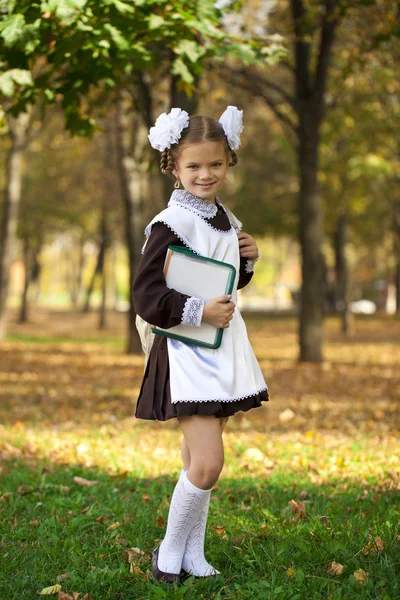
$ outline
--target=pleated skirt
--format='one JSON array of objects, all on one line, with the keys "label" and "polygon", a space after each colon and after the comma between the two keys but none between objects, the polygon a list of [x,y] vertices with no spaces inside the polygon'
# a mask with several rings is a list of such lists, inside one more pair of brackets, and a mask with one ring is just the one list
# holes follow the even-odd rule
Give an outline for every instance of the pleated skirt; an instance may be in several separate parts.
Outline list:
[{"label": "pleated skirt", "polygon": [[170,392],[169,367],[167,338],[162,336],[155,336],[154,342],[144,375],[136,408],[135,416],[140,419],[164,421],[181,416],[201,415],[214,416],[218,418],[230,417],[239,411],[247,411],[253,408],[261,407],[262,403],[269,400],[268,390],[263,391],[256,395],[234,401],[224,402],[215,401],[197,402],[184,402],[172,403]]}]

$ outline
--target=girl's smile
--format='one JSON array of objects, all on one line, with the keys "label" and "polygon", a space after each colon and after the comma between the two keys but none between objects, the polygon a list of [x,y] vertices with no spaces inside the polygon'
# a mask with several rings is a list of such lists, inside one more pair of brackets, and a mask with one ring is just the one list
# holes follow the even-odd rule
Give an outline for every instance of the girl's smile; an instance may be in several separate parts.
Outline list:
[{"label": "girl's smile", "polygon": [[185,189],[195,195],[215,203],[214,195],[225,184],[228,165],[228,157],[222,142],[205,141],[194,144],[192,143],[182,147],[173,174],[180,179]]}]

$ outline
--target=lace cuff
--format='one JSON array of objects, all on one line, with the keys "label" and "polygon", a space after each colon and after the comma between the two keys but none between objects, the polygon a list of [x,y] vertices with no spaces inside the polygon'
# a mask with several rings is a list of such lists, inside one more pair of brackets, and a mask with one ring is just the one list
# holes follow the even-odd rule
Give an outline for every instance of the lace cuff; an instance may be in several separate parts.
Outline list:
[{"label": "lace cuff", "polygon": [[189,297],[186,301],[183,311],[182,315],[181,324],[186,325],[200,327],[204,308],[205,301],[201,299],[194,297]]},{"label": "lace cuff", "polygon": [[246,273],[251,273],[254,271],[254,267],[255,263],[259,260],[260,256],[259,253],[255,259],[248,259],[246,263],[245,268]]}]

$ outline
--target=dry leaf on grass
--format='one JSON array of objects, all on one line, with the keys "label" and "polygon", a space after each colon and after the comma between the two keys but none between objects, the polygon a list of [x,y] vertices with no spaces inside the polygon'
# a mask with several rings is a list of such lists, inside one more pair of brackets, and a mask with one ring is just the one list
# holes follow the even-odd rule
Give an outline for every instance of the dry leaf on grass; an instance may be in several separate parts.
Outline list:
[{"label": "dry leaf on grass", "polygon": [[[72,596],[66,593],[61,591],[60,590],[59,595],[57,600],[78,600],[80,593],[74,591]],[[80,600],[92,600],[92,598],[89,594],[85,594]]]},{"label": "dry leaf on grass", "polygon": [[39,592],[36,592],[40,595],[50,595],[58,593],[61,589],[61,585],[59,584],[55,584],[57,585],[47,587],[43,589]]},{"label": "dry leaf on grass", "polygon": [[366,555],[367,555],[374,552],[380,552],[384,550],[384,545],[382,540],[381,537],[377,536],[373,539],[371,535],[369,535],[369,541],[366,546],[362,549],[362,552]]},{"label": "dry leaf on grass", "polygon": [[35,527],[38,527],[40,524],[41,523],[37,520],[33,520],[29,522],[29,524]]},{"label": "dry leaf on grass", "polygon": [[165,519],[160,515],[159,515],[156,520],[156,523],[157,527],[162,528],[164,528],[165,527],[167,523]]},{"label": "dry leaf on grass", "polygon": [[96,521],[97,523],[104,524],[107,517],[104,515],[102,515],[98,517],[97,516]]},{"label": "dry leaf on grass", "polygon": [[84,478],[78,476],[74,476],[73,481],[78,485],[90,487],[97,485],[98,485],[99,482],[96,480],[88,480]]},{"label": "dry leaf on grass", "polygon": [[294,577],[296,576],[296,572],[295,568],[291,567],[289,568],[288,568],[286,573],[288,577]]},{"label": "dry leaf on grass", "polygon": [[111,531],[116,529],[122,524],[119,522],[114,522],[114,523],[110,525],[107,529],[107,531]]},{"label": "dry leaf on grass", "polygon": [[138,548],[134,547],[133,547],[123,551],[122,555],[124,559],[128,561],[130,563],[136,563],[140,561],[144,561],[145,562],[150,561],[151,557],[142,550]]},{"label": "dry leaf on grass", "polygon": [[150,494],[144,493],[142,496],[142,502],[152,502],[152,500],[150,496],[148,495]]},{"label": "dry leaf on grass", "polygon": [[129,570],[131,574],[135,576],[142,577],[147,580],[148,577],[147,577],[146,573],[143,572],[138,565],[132,563],[130,564],[130,568]]},{"label": "dry leaf on grass", "polygon": [[223,536],[225,534],[225,530],[226,531],[224,526],[214,526],[213,528],[219,536]]},{"label": "dry leaf on grass", "polygon": [[329,574],[336,575],[341,575],[343,572],[344,566],[341,564],[334,561],[332,561],[327,569],[327,571]]},{"label": "dry leaf on grass", "polygon": [[124,538],[120,537],[119,534],[115,537],[115,543],[120,545],[127,546],[128,546],[130,542]]},{"label": "dry leaf on grass", "polygon": [[354,572],[354,576],[357,581],[362,584],[364,584],[368,582],[368,573],[363,570],[361,568]]},{"label": "dry leaf on grass", "polygon": [[292,512],[296,517],[297,518],[305,518],[306,516],[306,510],[305,503],[303,502],[298,502],[294,500],[290,500],[287,505],[292,508]]}]

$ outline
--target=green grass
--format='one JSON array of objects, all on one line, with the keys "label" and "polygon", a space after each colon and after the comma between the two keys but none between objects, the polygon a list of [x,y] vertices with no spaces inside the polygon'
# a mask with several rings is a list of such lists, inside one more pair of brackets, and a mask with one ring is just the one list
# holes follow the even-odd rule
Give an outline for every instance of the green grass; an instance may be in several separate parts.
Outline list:
[{"label": "green grass", "polygon": [[[386,319],[357,319],[356,334],[343,338],[336,320],[328,320],[325,347],[327,361],[322,365],[298,364],[295,320],[248,318],[249,335],[271,391],[271,402],[264,408],[236,415],[229,422],[224,437],[226,459],[223,473],[212,494],[206,542],[206,557],[224,576],[203,580],[187,579],[178,590],[151,581],[149,554],[163,536],[168,505],[180,468],[180,431],[175,419],[163,424],[135,420],[134,407],[143,374],[143,357],[124,355],[126,316],[111,315],[107,331],[96,332],[97,316],[38,312],[30,325],[13,324],[0,356],[0,600],[39,600],[41,590],[59,583],[68,596],[89,594],[92,600],[170,599],[239,600],[400,600],[400,468],[399,423],[400,322]],[[138,548],[146,553],[131,565],[127,559],[130,548]],[[91,488],[74,482],[75,475],[99,482]],[[333,561],[344,566],[341,575],[328,571]],[[355,580],[361,571],[369,575],[364,583]]]},{"label": "green grass", "polygon": [[[59,583],[58,576],[69,572],[69,577],[61,581],[63,591],[72,595],[73,591],[90,594],[93,600],[137,598],[288,599],[329,598],[333,599],[372,598],[384,600],[400,598],[398,571],[400,554],[399,529],[399,490],[387,480],[382,484],[374,475],[359,481],[340,476],[325,483],[312,484],[307,468],[290,471],[290,450],[280,467],[263,477],[253,473],[243,476],[243,465],[238,451],[227,459],[227,472],[240,475],[222,477],[213,493],[206,542],[206,556],[224,575],[211,580],[187,580],[181,589],[174,590],[151,582],[149,559],[139,560],[137,573],[130,573],[129,564],[124,557],[124,548],[137,547],[149,554],[163,533],[163,526],[157,527],[157,517],[167,518],[168,508],[166,501],[171,495],[177,474],[146,477],[147,468],[138,457],[129,473],[113,474],[104,469],[37,461],[29,467],[21,458],[9,459],[3,465],[0,511],[0,596],[2,600],[39,598],[38,592],[44,588]],[[371,535],[382,539],[385,548],[363,554]],[[305,503],[305,518],[297,518],[288,503],[292,499]],[[88,488],[73,483],[74,475],[98,481],[98,485]],[[345,566],[341,576],[329,574],[326,569],[333,560]],[[358,583],[353,575],[359,568],[368,573],[368,583]],[[112,454],[111,437],[103,442]],[[115,529],[108,527],[119,522]]]}]

